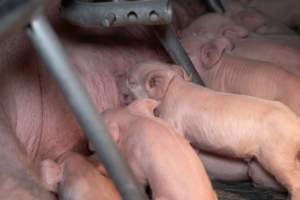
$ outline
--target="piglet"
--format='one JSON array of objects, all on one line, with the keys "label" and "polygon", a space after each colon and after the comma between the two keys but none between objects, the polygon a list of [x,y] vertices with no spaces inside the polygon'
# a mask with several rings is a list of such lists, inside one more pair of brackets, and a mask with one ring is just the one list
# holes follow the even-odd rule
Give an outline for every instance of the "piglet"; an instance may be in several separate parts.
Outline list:
[{"label": "piglet", "polygon": [[247,28],[247,30],[254,32],[260,35],[270,35],[268,36],[277,35],[284,35],[295,36],[296,34],[297,33],[290,29],[287,25],[273,19],[265,14],[254,8],[246,8],[237,13],[227,13],[230,15],[232,19],[242,26]]},{"label": "piglet", "polygon": [[145,96],[155,99],[161,102],[156,111],[161,118],[165,120],[174,127],[188,139],[192,145],[199,149],[228,157],[244,159],[247,162],[255,159],[285,187],[289,191],[292,196],[292,200],[300,200],[300,176],[298,156],[300,147],[300,126],[298,117],[286,106],[280,102],[265,100],[258,98],[247,96],[224,93],[214,91],[192,83],[187,81],[185,72],[179,66],[166,64],[157,62],[146,62],[130,68],[128,76],[127,86],[136,98],[145,98]]},{"label": "piglet", "polygon": [[224,36],[229,38],[233,40],[235,40],[238,38],[243,38],[248,37],[249,33],[251,32],[244,27],[236,23],[229,17],[221,14],[213,13],[209,13],[204,15],[203,15],[198,18],[182,31],[182,38],[186,37],[200,33],[206,33],[215,34],[213,35],[217,37],[220,36]]},{"label": "piglet", "polygon": [[135,101],[126,107],[104,111],[103,118],[113,137],[122,153],[129,163],[139,183],[144,184],[149,183],[154,199],[159,200],[181,200],[185,199],[194,200],[213,200],[217,199],[216,195],[212,188],[211,184],[202,164],[188,142],[170,126],[158,118],[154,118],[153,110],[158,105],[156,101],[148,99],[144,99]]},{"label": "piglet", "polygon": [[95,166],[84,157],[77,153],[72,152],[68,152],[61,157],[57,163],[52,160],[44,160],[41,165],[41,172],[44,184],[48,190],[53,192],[57,192],[60,200],[122,200],[118,192],[110,179],[103,175],[97,170]]},{"label": "piglet", "polygon": [[[183,32],[183,41],[191,36],[195,36],[199,35],[208,34],[215,38],[225,37],[227,39],[235,46],[231,53],[238,56],[272,63],[277,65],[289,72],[294,74],[300,77],[300,39],[299,35],[285,34],[270,34],[260,35],[252,33],[244,27],[233,21],[229,16],[214,13],[210,13],[200,17],[196,20],[188,27]],[[270,25],[266,24],[259,29],[271,28],[269,29],[276,29]],[[242,15],[250,15],[248,11]],[[248,17],[252,19],[251,15]]]},{"label": "piglet", "polygon": [[234,48],[232,43],[224,37],[215,38],[209,34],[200,34],[202,35],[193,36],[183,39],[183,44],[206,85],[210,88],[219,91],[248,95],[267,99],[280,101],[288,106],[298,115],[300,115],[300,80],[294,75],[281,68],[280,66],[267,62],[240,57],[233,54]]},{"label": "piglet", "polygon": [[249,30],[249,31],[265,35],[278,35],[282,34],[287,35],[296,35],[296,33],[290,29],[287,25],[263,12],[253,7],[250,7],[237,3],[236,2],[234,6],[232,3],[232,7],[226,10],[226,16],[230,16],[230,18],[238,24],[241,25]]},{"label": "piglet", "polygon": [[300,11],[299,6],[299,1],[297,0],[283,0],[285,1],[279,0],[221,0],[226,11],[233,12],[237,12],[242,8],[240,7],[247,8],[254,8],[271,17],[275,20],[282,23],[289,25],[291,27],[296,27],[300,25],[299,16]]}]

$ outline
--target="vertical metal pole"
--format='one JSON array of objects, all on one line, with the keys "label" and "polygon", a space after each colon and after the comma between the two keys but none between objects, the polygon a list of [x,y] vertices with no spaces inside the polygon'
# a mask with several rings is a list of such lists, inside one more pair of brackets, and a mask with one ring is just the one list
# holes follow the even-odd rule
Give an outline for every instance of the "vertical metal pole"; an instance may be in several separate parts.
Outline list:
[{"label": "vertical metal pole", "polygon": [[167,25],[165,26],[156,26],[154,27],[154,31],[157,37],[169,55],[176,64],[183,66],[187,73],[192,76],[192,81],[197,84],[204,85],[204,83],[200,76],[196,70],[195,67],[190,59],[187,54],[185,50],[182,46],[172,26],[171,25]]},{"label": "vertical metal pole", "polygon": [[110,176],[113,180],[121,194],[124,200],[146,200],[147,198],[141,187],[139,187],[129,167],[124,159],[123,159],[100,117],[94,105],[88,97],[86,92],[75,73],[73,72],[72,67],[57,37],[48,22],[43,16],[40,16],[35,18],[27,29],[27,32],[33,44],[44,61],[52,75],[58,83],[65,97],[87,137],[95,147],[97,154],[105,166]]}]

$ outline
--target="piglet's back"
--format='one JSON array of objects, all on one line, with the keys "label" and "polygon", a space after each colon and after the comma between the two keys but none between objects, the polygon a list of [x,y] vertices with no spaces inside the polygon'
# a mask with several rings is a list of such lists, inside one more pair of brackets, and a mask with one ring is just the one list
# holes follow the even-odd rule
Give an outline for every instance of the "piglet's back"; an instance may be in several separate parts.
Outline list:
[{"label": "piglet's back", "polygon": [[[143,160],[140,165],[144,172],[146,177],[150,184],[155,198],[163,198],[175,200],[189,199],[190,200],[196,200],[200,199],[205,200],[211,200],[216,199],[216,197],[206,172],[201,162],[192,148],[189,143],[172,128],[160,119],[147,117],[139,117],[136,122],[135,130],[131,130],[133,134],[130,139],[127,140],[127,151],[138,160]],[[135,150],[131,149],[132,144],[138,144],[135,148]]]}]

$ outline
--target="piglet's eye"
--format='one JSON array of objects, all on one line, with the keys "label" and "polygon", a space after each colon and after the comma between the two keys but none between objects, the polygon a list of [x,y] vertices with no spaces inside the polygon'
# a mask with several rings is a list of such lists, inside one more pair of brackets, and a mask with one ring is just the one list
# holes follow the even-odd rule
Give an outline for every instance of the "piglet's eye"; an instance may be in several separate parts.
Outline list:
[{"label": "piglet's eye", "polygon": [[149,84],[150,88],[151,88],[155,87],[156,83],[155,78],[151,78],[149,82]]}]

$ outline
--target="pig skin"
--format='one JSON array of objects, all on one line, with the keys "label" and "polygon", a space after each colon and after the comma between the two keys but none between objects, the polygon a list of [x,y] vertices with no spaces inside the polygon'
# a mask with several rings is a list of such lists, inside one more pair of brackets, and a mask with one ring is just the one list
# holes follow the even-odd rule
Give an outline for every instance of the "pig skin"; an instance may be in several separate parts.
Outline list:
[{"label": "pig skin", "polygon": [[154,117],[153,110],[157,105],[157,101],[146,99],[135,101],[128,106],[123,108],[108,110],[103,113],[103,117],[105,122],[109,128],[110,132],[117,143],[122,153],[129,163],[138,181],[142,184],[149,183],[154,199],[161,199],[178,200],[187,199],[191,200],[202,199],[216,199],[216,195],[213,189],[203,166],[195,153],[189,143],[172,128],[160,119]]},{"label": "pig skin", "polygon": [[225,156],[243,159],[247,161],[256,158],[261,165],[276,178],[276,180],[286,188],[292,196],[292,200],[296,200],[300,198],[300,187],[299,180],[300,176],[298,155],[300,146],[299,119],[288,107],[281,103],[248,96],[230,94],[218,92],[190,83],[183,79],[185,77],[184,72],[179,66],[174,66],[156,62],[148,62],[133,67],[129,72],[127,85],[136,98],[145,98],[145,95],[161,102],[157,110],[161,118],[165,120],[173,126],[181,133],[196,147],[203,150]]},{"label": "pig skin", "polygon": [[287,0],[283,1],[279,0],[222,0],[222,2],[225,7],[226,11],[232,11],[234,12],[242,6],[245,7],[255,8],[279,21],[288,25],[291,27],[296,27],[300,25],[299,16],[300,14],[299,1],[295,0]]},{"label": "pig skin", "polygon": [[[259,177],[257,176],[253,177],[249,177],[251,167],[241,160],[239,159],[232,159],[212,154],[208,152],[200,151],[199,150],[198,154],[204,165],[210,177],[215,180],[226,181],[245,181],[251,179],[257,187],[261,183],[261,187],[271,188],[277,190],[283,191],[286,189],[282,188],[273,178],[273,182],[270,184],[264,180],[272,179],[268,173],[260,167],[259,172],[265,172],[264,176]],[[126,103],[128,104],[138,97],[133,93],[132,93],[130,88],[128,84],[132,81],[130,77],[130,73],[135,70],[134,66],[129,72],[120,79],[118,84],[122,91],[123,95],[125,95],[127,100]],[[139,86],[135,87],[136,93],[145,98],[148,97],[144,90],[146,88]],[[220,170],[219,166],[225,166]],[[251,174],[256,174],[256,172],[252,172]],[[256,167],[252,169],[257,169]],[[148,68],[151,70],[151,67]],[[188,77],[185,78],[188,79]]]},{"label": "pig skin", "polygon": [[[1,149],[0,173],[2,180],[0,187],[1,199],[24,199],[29,200],[38,199],[53,200],[53,196],[43,188],[37,168],[42,159],[54,159],[71,150],[87,153],[88,149],[87,141],[65,102],[54,81],[49,77],[48,73],[36,54],[24,32],[13,34],[5,41],[0,44],[0,95],[1,119],[0,124],[1,130],[0,139],[3,143]],[[61,19],[57,8],[60,1],[47,1],[50,8],[46,9],[51,22],[62,41],[83,83],[100,111],[104,109],[120,105],[119,93],[115,81],[131,64],[145,60],[157,59],[166,60],[165,54],[158,48],[158,44],[152,35],[148,33],[146,29],[140,27],[134,28],[118,28],[101,30],[83,29],[69,25]]]},{"label": "pig skin", "polygon": [[249,95],[271,100],[277,100],[287,105],[298,115],[300,115],[300,109],[299,105],[300,97],[299,93],[300,87],[300,79],[294,75],[286,71],[279,66],[266,62],[235,56],[235,53],[230,53],[233,45],[225,38],[219,38],[213,39],[207,34],[203,35],[193,36],[183,40],[183,43],[189,54],[200,75],[203,79],[207,87],[218,91]]},{"label": "pig skin", "polygon": [[252,33],[244,27],[236,23],[231,19],[228,16],[215,13],[210,13],[200,17],[187,27],[182,33],[183,39],[192,36],[196,36],[200,34],[209,34],[213,37],[218,38],[223,36],[229,39],[233,43],[235,47],[232,52],[235,55],[247,58],[269,62],[280,66],[284,69],[300,77],[300,60],[299,56],[300,52],[300,37],[297,35],[292,35],[288,33],[283,34],[285,30],[281,30],[283,33],[263,35]]},{"label": "pig skin", "polygon": [[56,192],[60,200],[121,200],[121,197],[110,179],[106,177],[99,172],[97,168],[83,156],[77,153],[73,152],[67,152],[60,157],[57,162],[48,159],[41,162],[42,175],[44,182],[45,186],[52,192]]}]

